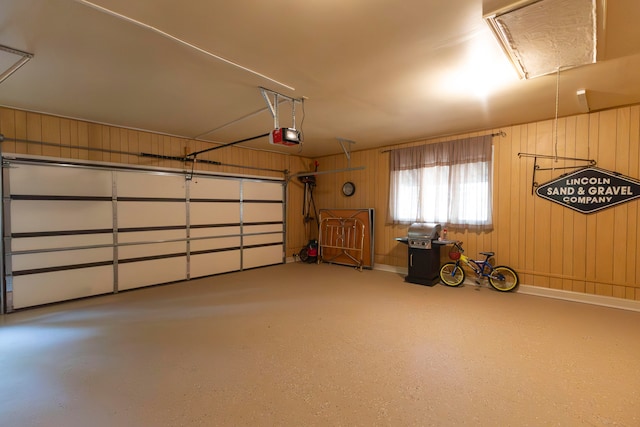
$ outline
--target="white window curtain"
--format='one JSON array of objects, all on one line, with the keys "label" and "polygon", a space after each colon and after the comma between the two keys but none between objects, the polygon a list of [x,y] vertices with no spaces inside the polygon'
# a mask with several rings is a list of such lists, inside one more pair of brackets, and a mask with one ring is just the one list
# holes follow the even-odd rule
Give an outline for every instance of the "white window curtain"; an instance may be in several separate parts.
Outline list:
[{"label": "white window curtain", "polygon": [[471,228],[478,230],[486,230],[492,228],[492,137],[489,135],[433,144],[398,149],[390,151],[390,196],[387,222],[393,224],[403,224],[415,222],[435,222],[446,224],[450,227]]}]

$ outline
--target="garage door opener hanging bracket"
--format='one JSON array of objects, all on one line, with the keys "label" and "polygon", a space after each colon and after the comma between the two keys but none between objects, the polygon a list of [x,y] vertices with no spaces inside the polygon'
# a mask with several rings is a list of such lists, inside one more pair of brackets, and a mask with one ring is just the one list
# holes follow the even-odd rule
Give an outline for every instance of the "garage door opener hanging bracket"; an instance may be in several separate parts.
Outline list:
[{"label": "garage door opener hanging bracket", "polygon": [[356,143],[355,141],[347,139],[340,137],[336,137],[347,159],[347,167],[350,168],[351,166],[351,146]]},{"label": "garage door opener hanging bracket", "polygon": [[4,45],[0,45],[0,51],[19,56],[20,58],[12,65],[0,74],[0,84],[9,77],[31,59],[35,56],[30,53],[15,49],[9,47]]}]

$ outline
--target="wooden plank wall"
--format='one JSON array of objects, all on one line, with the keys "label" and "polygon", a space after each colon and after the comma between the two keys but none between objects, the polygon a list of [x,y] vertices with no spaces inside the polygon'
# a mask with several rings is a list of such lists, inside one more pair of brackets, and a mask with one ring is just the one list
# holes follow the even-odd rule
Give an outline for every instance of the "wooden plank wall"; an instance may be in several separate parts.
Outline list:
[{"label": "wooden plank wall", "polygon": [[[209,148],[215,145],[209,143],[148,132],[128,129],[6,108],[0,108],[0,132],[8,139],[17,139],[42,142],[46,144],[8,141],[2,142],[2,153],[24,154],[145,166],[191,170],[191,164],[186,165],[179,161],[137,156],[129,153],[148,153],[164,156],[180,157],[188,153]],[[288,170],[293,173],[311,170],[312,161],[304,157],[250,149],[234,146],[200,155],[197,159],[217,161],[227,164],[278,170]],[[288,186],[287,239],[287,256],[297,253],[307,242],[301,209],[303,197],[303,187],[296,183]],[[202,171],[282,178],[282,173],[200,163],[196,163],[196,170]]]},{"label": "wooden plank wall", "polygon": [[[589,215],[581,214],[531,194],[534,158],[519,157],[518,153],[556,154],[560,156],[595,159],[598,167],[618,172],[636,179],[640,178],[640,105],[558,119],[557,123],[553,120],[506,127],[475,133],[398,145],[393,147],[417,145],[504,131],[506,136],[494,136],[494,231],[485,233],[465,232],[450,232],[450,238],[464,241],[467,254],[474,256],[481,251],[496,251],[496,262],[511,266],[519,272],[522,284],[628,299],[640,300],[640,272],[636,269],[640,256],[640,242],[638,238],[639,200],[633,201]],[[407,226],[385,225],[389,179],[388,156],[380,149],[351,152],[351,167],[366,166],[366,170],[319,176],[316,197],[318,208],[374,208],[376,212],[375,237],[375,263],[407,268],[407,248],[393,239],[407,234]],[[319,158],[320,171],[347,167],[347,158],[342,154]],[[541,184],[562,175],[566,170],[539,171],[535,179]],[[357,188],[354,196],[346,198],[340,192],[342,183],[353,180]],[[573,166],[577,163],[548,160],[540,167],[555,167]]]}]

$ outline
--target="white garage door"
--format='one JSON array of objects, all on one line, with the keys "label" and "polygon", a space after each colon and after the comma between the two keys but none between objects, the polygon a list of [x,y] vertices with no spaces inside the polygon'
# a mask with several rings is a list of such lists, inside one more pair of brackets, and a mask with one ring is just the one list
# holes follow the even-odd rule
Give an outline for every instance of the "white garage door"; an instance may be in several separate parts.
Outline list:
[{"label": "white garage door", "polygon": [[284,262],[284,194],[282,181],[232,176],[199,175],[190,181],[180,172],[133,169],[115,169],[106,165],[92,165],[49,163],[30,158],[3,159],[8,166],[3,173],[4,214],[3,219],[4,240],[3,251],[5,261],[3,297],[7,311],[61,301],[280,263]]}]

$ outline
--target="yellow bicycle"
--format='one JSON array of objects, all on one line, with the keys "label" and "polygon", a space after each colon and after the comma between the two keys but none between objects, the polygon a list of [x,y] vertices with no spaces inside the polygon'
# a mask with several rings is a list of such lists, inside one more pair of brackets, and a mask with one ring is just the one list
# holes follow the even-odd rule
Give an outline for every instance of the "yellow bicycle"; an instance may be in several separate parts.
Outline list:
[{"label": "yellow bicycle", "polygon": [[489,259],[496,254],[493,252],[481,252],[480,254],[485,256],[485,260],[474,260],[464,255],[464,251],[461,240],[453,243],[453,247],[448,256],[455,261],[445,263],[440,269],[439,275],[442,282],[446,285],[454,287],[461,285],[464,281],[466,277],[465,271],[461,264],[466,265],[477,274],[478,280],[486,277],[493,288],[499,291],[504,292],[511,291],[516,288],[519,282],[517,273],[511,268],[507,266],[493,266],[489,263]]}]

